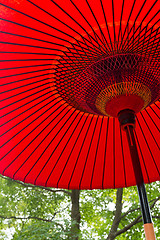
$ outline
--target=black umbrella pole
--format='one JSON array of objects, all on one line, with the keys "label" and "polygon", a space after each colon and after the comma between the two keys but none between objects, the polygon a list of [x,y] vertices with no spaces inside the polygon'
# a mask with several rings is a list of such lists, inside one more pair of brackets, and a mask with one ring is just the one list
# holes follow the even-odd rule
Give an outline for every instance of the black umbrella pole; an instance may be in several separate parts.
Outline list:
[{"label": "black umbrella pole", "polygon": [[126,132],[130,151],[133,166],[136,180],[139,198],[144,226],[144,228],[146,240],[154,240],[156,239],[153,225],[150,210],[145,187],[142,173],[141,168],[139,157],[136,144],[134,132],[135,122],[135,115],[132,111],[128,110],[127,110],[120,112],[118,116],[120,123],[123,129]]},{"label": "black umbrella pole", "polygon": [[154,229],[151,216],[150,209],[147,197],[145,186],[143,179],[140,163],[138,153],[134,135],[134,130],[133,126],[127,126],[125,129],[127,136],[130,150],[133,166],[136,179],[137,183],[137,187],[138,191],[139,199],[141,207],[142,216],[144,225],[144,229],[146,238],[146,240],[153,240],[157,239],[155,237]]}]

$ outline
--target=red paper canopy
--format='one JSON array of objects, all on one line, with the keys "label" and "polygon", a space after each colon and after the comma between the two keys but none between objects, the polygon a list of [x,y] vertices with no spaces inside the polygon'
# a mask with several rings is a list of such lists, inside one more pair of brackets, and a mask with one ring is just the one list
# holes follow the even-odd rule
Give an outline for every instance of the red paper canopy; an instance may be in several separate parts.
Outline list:
[{"label": "red paper canopy", "polygon": [[104,92],[108,96],[111,86],[113,90],[108,102],[115,96],[115,92],[119,91],[116,97],[116,105],[122,105],[122,97],[118,97],[121,90],[123,95],[130,95],[130,107],[133,93],[142,99],[141,105],[146,101],[146,105],[137,115],[135,135],[145,184],[160,179],[160,162],[159,158],[160,150],[160,67],[159,63],[160,53],[159,37],[160,33],[160,1],[124,0],[107,1],[103,0],[75,0],[57,1],[47,0],[43,1],[37,0],[1,0],[0,45],[1,52],[0,59],[1,97],[0,114],[0,173],[15,179],[38,185],[75,189],[110,188],[128,187],[136,183],[126,135],[120,128],[118,119],[104,113],[109,106],[112,113],[113,104],[106,105],[105,99],[101,98]]}]

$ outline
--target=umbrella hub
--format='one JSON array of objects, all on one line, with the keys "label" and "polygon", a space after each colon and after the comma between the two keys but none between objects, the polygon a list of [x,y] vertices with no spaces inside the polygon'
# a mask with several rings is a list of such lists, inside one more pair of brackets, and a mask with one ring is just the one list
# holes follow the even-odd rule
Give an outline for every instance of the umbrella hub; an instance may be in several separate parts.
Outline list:
[{"label": "umbrella hub", "polygon": [[137,113],[158,99],[160,94],[160,87],[159,76],[156,69],[159,63],[155,60],[151,59],[148,57],[133,53],[119,53],[100,59],[93,59],[92,63],[87,62],[81,67],[73,63],[73,72],[77,70],[76,76],[72,73],[71,68],[65,70],[65,76],[61,76],[58,71],[58,64],[56,73],[55,84],[56,88],[60,96],[70,105],[84,112],[106,116],[117,117],[119,112],[125,109],[130,109],[136,113]]},{"label": "umbrella hub", "polygon": [[128,109],[132,110],[133,112],[137,113],[147,106],[151,101],[151,93],[150,89],[146,86],[140,83],[130,82],[122,82],[115,84],[111,85],[105,89],[103,89],[97,97],[96,102],[96,106],[99,111],[105,115],[111,116],[113,117],[117,117],[118,113],[123,110]]},{"label": "umbrella hub", "polygon": [[127,126],[132,126],[134,129],[136,120],[135,112],[129,109],[125,109],[125,110],[120,111],[117,116],[118,116],[118,119],[121,126],[123,130],[125,130]]}]

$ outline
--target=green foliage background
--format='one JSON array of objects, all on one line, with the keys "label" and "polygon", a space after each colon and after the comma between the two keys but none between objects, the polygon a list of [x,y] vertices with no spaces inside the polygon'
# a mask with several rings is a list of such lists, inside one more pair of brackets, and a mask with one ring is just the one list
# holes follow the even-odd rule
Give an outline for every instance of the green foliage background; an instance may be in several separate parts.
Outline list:
[{"label": "green foliage background", "polygon": [[[71,239],[70,235],[71,221],[70,215],[71,207],[71,202],[70,191],[64,191],[52,189],[45,189],[26,184],[16,182],[10,179],[0,177],[0,225],[0,239],[6,240],[10,239],[17,240],[41,240],[52,239],[56,240],[65,239]],[[79,239],[84,240],[105,240],[110,230],[114,216],[116,197],[116,190],[94,190],[90,191],[81,191],[80,200],[81,222],[81,231]],[[122,229],[140,215],[139,202],[136,187],[132,187],[124,189],[123,200],[123,206],[122,215],[128,212],[128,214],[121,219],[118,230]],[[116,237],[117,240],[144,239],[144,235],[143,231],[142,222],[140,222],[124,233]],[[152,212],[155,228],[157,235],[157,239],[160,239],[160,201],[157,201],[152,210]],[[160,197],[160,183],[158,182],[146,186],[149,200],[152,204],[156,198]]]}]

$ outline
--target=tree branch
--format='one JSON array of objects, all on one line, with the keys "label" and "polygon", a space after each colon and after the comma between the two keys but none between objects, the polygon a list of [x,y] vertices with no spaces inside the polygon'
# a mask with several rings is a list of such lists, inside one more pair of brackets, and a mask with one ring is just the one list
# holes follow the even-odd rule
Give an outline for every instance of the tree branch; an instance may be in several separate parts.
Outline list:
[{"label": "tree branch", "polygon": [[45,222],[51,222],[54,220],[52,219],[46,219],[38,217],[31,217],[33,216],[23,217],[10,216],[6,216],[0,215],[0,218],[7,220],[11,219],[20,220],[31,220],[29,219],[39,220]]},{"label": "tree branch", "polygon": [[152,216],[152,218],[160,219],[160,216]]},{"label": "tree branch", "polygon": [[[134,211],[136,211],[136,210],[140,210],[140,207],[138,207],[127,211],[126,213],[123,214],[121,217],[121,219],[123,218],[126,216],[130,213],[134,212]],[[158,200],[160,200],[160,196],[158,198],[155,199],[152,199],[151,201],[148,202],[153,204],[150,205],[150,209],[152,209]],[[153,202],[153,203],[152,202]]]},{"label": "tree branch", "polygon": [[43,189],[53,193],[62,192],[69,195],[70,196],[71,196],[71,192],[67,190],[61,189],[54,190],[51,188],[49,188],[47,187],[34,185],[21,182],[22,181],[15,180],[8,177],[6,177],[2,175],[0,175],[0,177],[6,180],[12,181],[17,183],[23,186],[28,188],[30,187],[34,189]]},{"label": "tree branch", "polygon": [[125,227],[122,229],[116,232],[118,233],[114,234],[117,236],[125,232],[131,228],[132,227],[139,222],[143,221],[142,220],[141,218],[141,220],[139,219],[143,216],[139,215],[137,218]]},{"label": "tree branch", "polygon": [[[117,236],[125,232],[138,223],[142,222],[142,218],[141,217],[143,216],[139,216],[134,220],[136,221],[134,221],[128,225],[124,228],[120,230],[116,233],[116,237]],[[159,219],[160,219],[160,216],[152,216],[152,218]]]},{"label": "tree branch", "polygon": [[[46,219],[38,217],[31,217],[33,216],[26,217],[22,217],[10,216],[6,216],[0,215],[0,218],[7,220],[11,219],[20,220],[29,220],[34,219],[32,220],[37,220],[45,222],[49,222],[49,223],[53,222],[53,218],[51,219]],[[58,226],[60,226],[64,231],[64,229],[63,225],[54,221],[54,224]]]},{"label": "tree branch", "polygon": [[[118,231],[117,230],[116,236],[117,236],[125,232],[135,225],[140,222],[142,222],[142,215],[139,215],[137,218],[125,227],[122,229]],[[153,202],[150,206],[150,209],[154,208],[155,205],[160,198],[160,195],[159,197],[150,201],[150,203]],[[121,218],[125,216],[129,213],[130,213],[136,210],[141,209],[139,208],[135,208],[137,209],[133,209],[127,212],[127,214],[125,214],[121,217]],[[160,216],[152,216],[152,218],[158,218],[159,220]]]},{"label": "tree branch", "polygon": [[108,235],[107,240],[111,240],[115,239],[115,235],[117,231],[117,229],[119,225],[120,220],[121,220],[122,204],[123,188],[119,188],[118,190],[117,188],[116,201],[116,207],[114,219],[112,224],[111,229]]},{"label": "tree branch", "polygon": [[150,201],[150,203],[153,202],[150,206],[151,209],[154,207],[158,200],[160,200],[160,195],[159,197]]},{"label": "tree branch", "polygon": [[129,214],[137,210],[140,210],[140,207],[139,207],[129,210],[121,216],[121,219],[125,217]]}]

